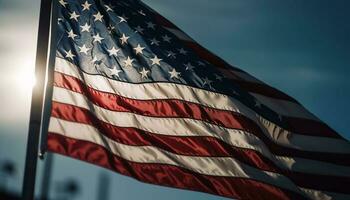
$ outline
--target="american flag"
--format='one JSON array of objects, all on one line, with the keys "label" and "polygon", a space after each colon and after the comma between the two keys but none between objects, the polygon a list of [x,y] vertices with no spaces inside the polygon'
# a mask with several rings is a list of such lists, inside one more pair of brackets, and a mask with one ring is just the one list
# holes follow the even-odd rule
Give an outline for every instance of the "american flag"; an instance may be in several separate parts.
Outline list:
[{"label": "american flag", "polygon": [[57,45],[51,115],[48,138],[48,150],[95,164],[107,168],[124,175],[133,177],[143,182],[209,193],[237,199],[350,199],[350,143],[308,111],[294,99],[278,90],[264,83],[236,67],[230,65],[201,46],[173,24],[140,1],[136,0],[59,0]]}]

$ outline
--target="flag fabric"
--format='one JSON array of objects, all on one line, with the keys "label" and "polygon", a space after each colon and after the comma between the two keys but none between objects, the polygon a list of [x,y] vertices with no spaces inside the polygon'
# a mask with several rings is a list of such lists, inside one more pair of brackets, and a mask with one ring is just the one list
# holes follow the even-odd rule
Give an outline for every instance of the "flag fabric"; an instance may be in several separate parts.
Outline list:
[{"label": "flag fabric", "polygon": [[209,193],[239,199],[350,199],[350,143],[308,111],[296,100],[224,61],[201,46],[173,24],[139,0],[59,0],[57,44],[51,116],[48,137],[48,150],[95,164],[148,183]]}]

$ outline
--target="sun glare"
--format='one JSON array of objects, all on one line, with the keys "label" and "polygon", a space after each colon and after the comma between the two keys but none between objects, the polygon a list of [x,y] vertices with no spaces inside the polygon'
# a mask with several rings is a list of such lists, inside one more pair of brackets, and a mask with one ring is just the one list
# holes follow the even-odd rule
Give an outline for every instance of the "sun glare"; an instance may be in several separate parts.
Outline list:
[{"label": "sun glare", "polygon": [[17,73],[16,78],[17,85],[23,93],[31,93],[33,88],[34,87],[36,83],[36,79],[34,73],[34,67],[29,65],[26,65]]}]

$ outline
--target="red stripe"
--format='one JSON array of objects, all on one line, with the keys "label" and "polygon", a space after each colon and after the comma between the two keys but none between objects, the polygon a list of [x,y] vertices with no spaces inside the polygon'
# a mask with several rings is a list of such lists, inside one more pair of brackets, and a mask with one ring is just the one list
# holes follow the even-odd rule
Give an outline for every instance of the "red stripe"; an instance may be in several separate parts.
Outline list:
[{"label": "red stripe", "polygon": [[88,142],[65,137],[54,133],[49,133],[48,138],[48,149],[51,151],[101,166],[127,176],[129,176],[143,182],[172,187],[209,193],[231,198],[244,199],[250,199],[254,200],[259,199],[263,200],[268,199],[305,199],[305,198],[293,192],[287,190],[283,190],[271,185],[250,179],[242,178],[221,177],[204,175],[198,174],[186,169],[175,166],[162,164],[150,164],[131,162],[112,154],[107,150],[104,147]]},{"label": "red stripe", "polygon": [[202,106],[198,104],[176,100],[138,100],[126,98],[115,94],[101,92],[87,86],[77,78],[62,74],[58,72],[55,72],[54,81],[54,86],[65,88],[72,91],[77,92],[86,96],[97,105],[104,108],[115,111],[130,112],[147,116],[168,117],[190,118],[199,120],[230,128],[235,128],[255,132],[260,128],[256,126],[254,122],[238,113],[214,109]]},{"label": "red stripe", "polygon": [[[216,119],[212,122],[218,122],[225,125],[230,125],[227,127],[243,130],[252,133],[261,139],[274,154],[283,156],[296,157],[300,157],[323,161],[344,165],[350,165],[350,155],[346,154],[323,153],[315,152],[309,152],[280,146],[270,140],[253,121],[241,115],[231,112],[213,109],[212,112],[204,107],[197,104],[182,101],[174,100],[137,100],[121,97],[115,94],[105,93],[95,90],[82,83],[79,79],[65,75],[56,72],[54,78],[54,85],[58,87],[62,87],[85,95],[91,102],[104,108],[115,111],[128,112],[144,115],[160,117],[188,117],[196,119],[197,115],[199,120],[206,120]],[[198,114],[194,114],[197,109]]]},{"label": "red stripe", "polygon": [[277,170],[273,163],[258,152],[248,149],[236,148],[224,142],[211,137],[188,136],[184,137],[172,136],[155,134],[131,127],[118,127],[104,122],[98,119],[88,110],[74,106],[56,102],[53,102],[52,107],[52,116],[61,119],[69,121],[92,125],[98,129],[102,134],[117,142],[129,145],[138,146],[154,146],[180,155],[197,156],[226,157],[233,157],[247,164],[260,169],[268,171],[276,172]]},{"label": "red stripe", "polygon": [[[110,110],[130,112],[136,113],[149,116],[170,117],[193,118],[228,128],[234,128],[244,130],[248,132],[256,133],[261,131],[254,121],[238,113],[229,111],[214,109],[197,104],[178,100],[139,100],[131,99],[108,93],[98,91],[87,86],[78,79],[55,71],[54,82],[55,86],[64,88],[83,94],[92,100],[95,104]],[[285,116],[289,130],[296,134],[303,134],[301,135],[328,137],[341,138],[338,134],[328,127],[321,125],[316,126],[317,122],[310,120],[299,119],[297,122],[295,118],[290,119]],[[314,129],[310,131],[313,126],[320,129]]]},{"label": "red stripe", "polygon": [[137,146],[155,146],[173,153],[181,155],[198,156],[223,157],[232,157],[242,162],[251,166],[262,170],[276,172],[285,175],[298,185],[304,187],[321,189],[335,192],[350,193],[348,186],[350,183],[350,178],[330,176],[315,175],[295,172],[289,172],[281,169],[268,159],[259,153],[253,150],[240,148],[235,148],[221,141],[214,138],[193,136],[182,137],[159,135],[134,128],[127,128],[114,126],[98,119],[88,110],[70,105],[54,102],[52,103],[52,116],[58,118],[69,121],[92,125],[98,129],[104,135],[117,142],[128,145]]}]

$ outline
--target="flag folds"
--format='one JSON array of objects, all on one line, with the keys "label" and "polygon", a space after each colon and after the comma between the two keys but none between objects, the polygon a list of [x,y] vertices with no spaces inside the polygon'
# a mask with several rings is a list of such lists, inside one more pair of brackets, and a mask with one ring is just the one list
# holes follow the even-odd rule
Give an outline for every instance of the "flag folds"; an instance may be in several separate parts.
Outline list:
[{"label": "flag folds", "polygon": [[136,0],[89,0],[85,1],[71,0],[60,0],[58,22],[57,46],[51,116],[48,137],[48,150],[95,164],[148,183],[198,191],[239,199],[350,199],[350,143],[308,111],[293,98],[251,76],[247,73],[227,63],[201,46],[170,22],[140,1]]}]

